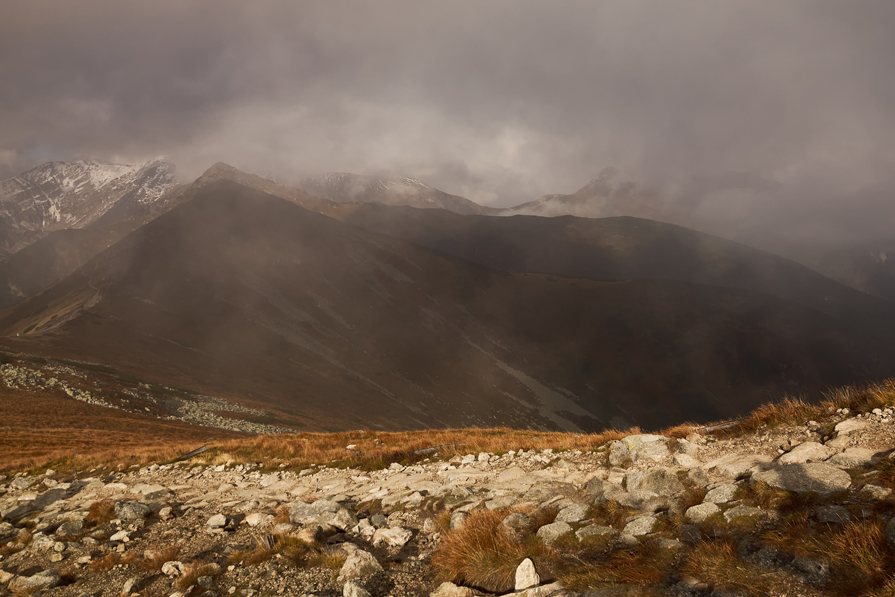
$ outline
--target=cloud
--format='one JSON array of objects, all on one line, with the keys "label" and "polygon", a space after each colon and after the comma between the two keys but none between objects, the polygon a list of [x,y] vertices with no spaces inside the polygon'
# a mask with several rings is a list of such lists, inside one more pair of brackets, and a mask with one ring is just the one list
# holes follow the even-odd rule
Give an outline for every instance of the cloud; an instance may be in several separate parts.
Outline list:
[{"label": "cloud", "polygon": [[664,0],[625,2],[495,0],[491,2],[336,1],[323,3],[206,1],[136,3],[38,0],[9,6],[0,25],[0,129],[5,147],[23,168],[37,159],[63,159],[77,154],[138,160],[165,153],[189,177],[218,160],[285,179],[326,170],[415,176],[448,191],[500,206],[521,203],[547,193],[571,193],[610,165],[667,201],[672,212],[692,225],[745,240],[789,236],[838,240],[886,234],[895,219],[893,167],[895,160],[895,78],[891,77],[890,57],[895,54],[895,5],[886,0],[851,3],[818,0],[775,3]]}]

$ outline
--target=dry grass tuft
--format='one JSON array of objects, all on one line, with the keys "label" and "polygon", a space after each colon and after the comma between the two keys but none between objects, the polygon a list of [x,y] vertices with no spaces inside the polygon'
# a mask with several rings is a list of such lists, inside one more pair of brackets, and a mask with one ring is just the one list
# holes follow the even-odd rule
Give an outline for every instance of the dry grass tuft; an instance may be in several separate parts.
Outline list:
[{"label": "dry grass tuft", "polygon": [[175,587],[183,591],[195,585],[200,577],[205,576],[217,576],[222,571],[217,564],[194,561],[186,564],[183,574],[175,581]]},{"label": "dry grass tuft", "polygon": [[288,506],[283,505],[279,505],[275,511],[274,524],[282,524],[291,522],[290,515]]},{"label": "dry grass tuft", "polygon": [[552,576],[560,561],[554,551],[533,538],[520,542],[513,541],[503,530],[501,522],[511,511],[478,510],[471,513],[463,526],[447,533],[432,558],[432,563],[441,576],[450,581],[492,592],[507,592],[514,587],[515,570],[525,558],[531,558],[543,580]]},{"label": "dry grass tuft", "polygon": [[672,566],[675,559],[673,551],[660,549],[657,541],[645,541],[632,549],[616,551],[601,561],[582,558],[582,554],[574,554],[578,565],[566,565],[559,575],[560,580],[569,590],[584,590],[602,585],[627,584],[642,585],[655,585],[662,582]]},{"label": "dry grass tuft", "polygon": [[891,560],[888,552],[883,522],[875,520],[849,522],[841,530],[828,537],[823,537],[812,540],[807,546],[815,552],[828,557],[836,569],[837,577],[852,586],[862,581],[871,586],[885,581],[891,570]]},{"label": "dry grass tuft", "polygon": [[735,544],[730,538],[701,543],[691,552],[681,568],[682,574],[699,579],[716,587],[743,592],[751,597],[763,597],[774,593],[781,594],[787,584],[782,574],[764,572],[754,566],[742,562],[738,557]]},{"label": "dry grass tuft", "polygon": [[135,552],[128,552],[123,555],[119,553],[111,553],[99,559],[94,561],[89,565],[89,569],[93,572],[102,572],[107,571],[118,565],[130,565],[134,563],[137,557]]},{"label": "dry grass tuft", "polygon": [[107,500],[93,502],[90,506],[87,515],[84,520],[85,527],[89,528],[103,525],[115,518],[114,503]]},{"label": "dry grass tuft", "polygon": [[147,571],[159,571],[166,562],[171,561],[176,561],[180,549],[178,545],[171,545],[155,550],[148,550],[144,553],[144,557],[139,563],[140,567]]},{"label": "dry grass tuft", "polygon": [[228,563],[233,564],[241,563],[245,565],[257,565],[267,561],[278,555],[297,565],[305,564],[310,559],[319,555],[319,545],[316,541],[309,543],[295,535],[283,534],[272,534],[258,539],[254,548],[247,550],[233,552],[228,559]]}]

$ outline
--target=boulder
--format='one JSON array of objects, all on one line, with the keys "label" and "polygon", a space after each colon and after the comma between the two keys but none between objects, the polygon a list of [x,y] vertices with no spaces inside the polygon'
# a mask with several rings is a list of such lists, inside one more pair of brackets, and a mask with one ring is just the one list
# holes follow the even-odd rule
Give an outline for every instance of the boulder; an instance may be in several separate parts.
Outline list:
[{"label": "boulder", "polygon": [[800,444],[787,453],[779,457],[777,461],[782,464],[799,464],[809,462],[819,462],[827,459],[832,453],[831,449],[819,443],[808,441]]},{"label": "boulder", "polygon": [[359,583],[355,580],[352,579],[347,581],[343,587],[343,597],[370,597],[370,593]]},{"label": "boulder", "polygon": [[661,467],[657,467],[641,471],[632,472],[627,475],[627,490],[630,492],[640,492],[651,495],[657,495],[668,496],[673,495],[684,490],[684,487],[679,480],[675,471]]},{"label": "boulder", "polygon": [[61,581],[60,575],[56,571],[49,569],[27,577],[18,577],[10,581],[9,587],[10,591],[15,592],[19,591],[29,593],[40,590],[49,589],[58,586]]},{"label": "boulder", "polygon": [[36,481],[36,479],[30,477],[22,476],[18,477],[11,481],[9,485],[11,489],[24,490],[30,488]]},{"label": "boulder", "polygon": [[843,434],[838,436],[837,437],[826,442],[825,445],[829,448],[835,451],[839,451],[848,448],[851,444],[852,440],[847,434]]},{"label": "boulder", "polygon": [[555,522],[543,526],[538,529],[537,534],[538,538],[545,544],[550,545],[563,535],[572,531],[572,527],[568,524],[564,522]]},{"label": "boulder", "polygon": [[827,462],[834,465],[850,468],[872,465],[874,454],[872,450],[865,448],[853,447],[846,449],[842,452],[831,457]]},{"label": "boulder", "polygon": [[411,539],[412,535],[411,531],[400,527],[377,529],[374,533],[372,539],[372,543],[377,546],[383,543],[393,547],[401,548]]},{"label": "boulder", "polygon": [[358,549],[354,549],[348,556],[338,575],[338,579],[341,583],[350,580],[358,580],[362,581],[384,570],[373,555],[366,551]]},{"label": "boulder", "polygon": [[147,517],[151,512],[150,508],[145,504],[141,502],[116,502],[114,506],[116,517],[122,520],[134,520]]},{"label": "boulder", "polygon": [[620,466],[628,461],[635,462],[646,461],[657,462],[671,455],[667,447],[668,438],[658,435],[642,434],[628,436],[620,440],[613,441],[610,446],[609,463],[614,466]]},{"label": "boulder", "polygon": [[429,597],[473,597],[474,594],[473,590],[467,587],[460,587],[450,582],[443,582],[436,590],[430,593]]},{"label": "boulder", "polygon": [[834,428],[836,432],[843,435],[865,428],[868,424],[867,422],[854,418],[842,421],[836,424]]},{"label": "boulder", "polygon": [[700,524],[712,516],[720,512],[720,508],[715,504],[710,502],[706,502],[688,508],[685,513],[685,517],[688,522],[695,524]]},{"label": "boulder", "polygon": [[609,485],[607,481],[595,477],[586,482],[585,488],[587,495],[592,499],[601,498]]},{"label": "boulder", "polygon": [[621,532],[626,535],[630,535],[635,537],[645,535],[652,532],[657,519],[653,516],[644,516],[635,519],[627,524]]},{"label": "boulder", "polygon": [[525,558],[518,566],[515,573],[515,591],[521,591],[540,585],[540,578],[531,559]]},{"label": "boulder", "polygon": [[569,523],[575,523],[581,521],[586,517],[588,506],[581,504],[572,504],[560,510],[555,519],[557,521]]},{"label": "boulder", "polygon": [[808,463],[806,464],[787,464],[778,466],[766,471],[757,472],[752,475],[752,481],[761,481],[775,487],[801,494],[810,492],[822,495],[828,495],[847,490],[851,484],[851,479],[847,472],[825,463]]},{"label": "boulder", "polygon": [[735,499],[734,498],[739,485],[732,483],[720,485],[708,491],[703,500],[704,503],[709,503],[720,504],[729,502]]},{"label": "boulder", "polygon": [[615,534],[616,530],[611,527],[593,524],[581,528],[576,531],[575,534],[579,542],[589,537],[609,535]]},{"label": "boulder", "polygon": [[357,516],[334,501],[320,499],[310,504],[299,502],[294,503],[289,506],[289,513],[291,522],[301,524],[320,524],[329,525],[343,531],[350,529],[358,524]]}]

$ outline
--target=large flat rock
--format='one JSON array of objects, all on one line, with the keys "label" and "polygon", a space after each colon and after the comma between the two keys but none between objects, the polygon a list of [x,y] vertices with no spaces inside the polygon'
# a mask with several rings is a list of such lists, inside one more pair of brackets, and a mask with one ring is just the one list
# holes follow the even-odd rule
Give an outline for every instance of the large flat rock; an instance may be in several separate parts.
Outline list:
[{"label": "large flat rock", "polygon": [[849,474],[834,466],[823,463],[808,463],[806,464],[784,464],[765,471],[754,472],[752,476],[752,481],[762,481],[772,486],[797,493],[817,493],[823,495],[827,495],[847,490],[852,483]]}]

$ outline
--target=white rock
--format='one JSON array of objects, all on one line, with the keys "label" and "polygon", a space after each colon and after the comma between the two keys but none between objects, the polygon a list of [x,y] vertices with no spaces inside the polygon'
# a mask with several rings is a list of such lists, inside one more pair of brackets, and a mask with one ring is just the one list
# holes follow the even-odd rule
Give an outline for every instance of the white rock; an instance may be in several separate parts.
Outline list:
[{"label": "white rock", "polygon": [[348,580],[343,587],[343,597],[370,597],[370,594],[366,591],[362,585],[355,580]]},{"label": "white rock", "polygon": [[223,527],[227,524],[227,519],[225,515],[221,514],[216,514],[209,518],[206,524],[210,527],[217,528]]},{"label": "white rock", "polygon": [[474,592],[469,587],[459,587],[453,583],[449,582],[443,582],[436,590],[430,593],[429,597],[474,597]]},{"label": "white rock", "polygon": [[266,523],[272,520],[273,518],[270,514],[257,513],[252,513],[246,516],[245,520],[248,525],[252,527],[258,526]]},{"label": "white rock", "polygon": [[817,462],[825,460],[831,455],[832,451],[827,447],[820,443],[808,441],[798,445],[789,452],[779,457],[778,462],[782,464],[802,464],[810,461]]},{"label": "white rock", "polygon": [[163,564],[161,568],[161,572],[167,576],[172,577],[181,575],[183,570],[183,563],[179,561],[168,561]]},{"label": "white rock", "polygon": [[400,527],[395,527],[391,528],[385,528],[377,529],[373,535],[372,541],[374,545],[378,545],[384,543],[394,547],[403,547],[409,541],[412,536],[411,531]]},{"label": "white rock", "polygon": [[697,459],[692,456],[688,454],[676,454],[673,458],[673,465],[686,469],[698,468],[701,464]]},{"label": "white rock", "polygon": [[835,425],[834,430],[841,434],[847,434],[851,432],[865,428],[868,424],[867,422],[856,419],[848,419]]},{"label": "white rock", "polygon": [[130,541],[129,533],[125,530],[121,530],[114,534],[110,537],[110,541],[116,541],[125,542],[125,543]]},{"label": "white rock", "polygon": [[534,587],[540,584],[540,578],[531,559],[525,558],[518,566],[515,573],[515,591],[522,591],[529,588]]},{"label": "white rock", "polygon": [[384,570],[373,555],[363,550],[356,549],[349,555],[341,569],[338,576],[338,580],[344,582],[351,579],[358,580],[363,580]]},{"label": "white rock", "polygon": [[720,512],[720,508],[715,504],[710,502],[706,502],[688,508],[685,514],[686,520],[691,523],[698,524],[703,522],[710,517]]}]

